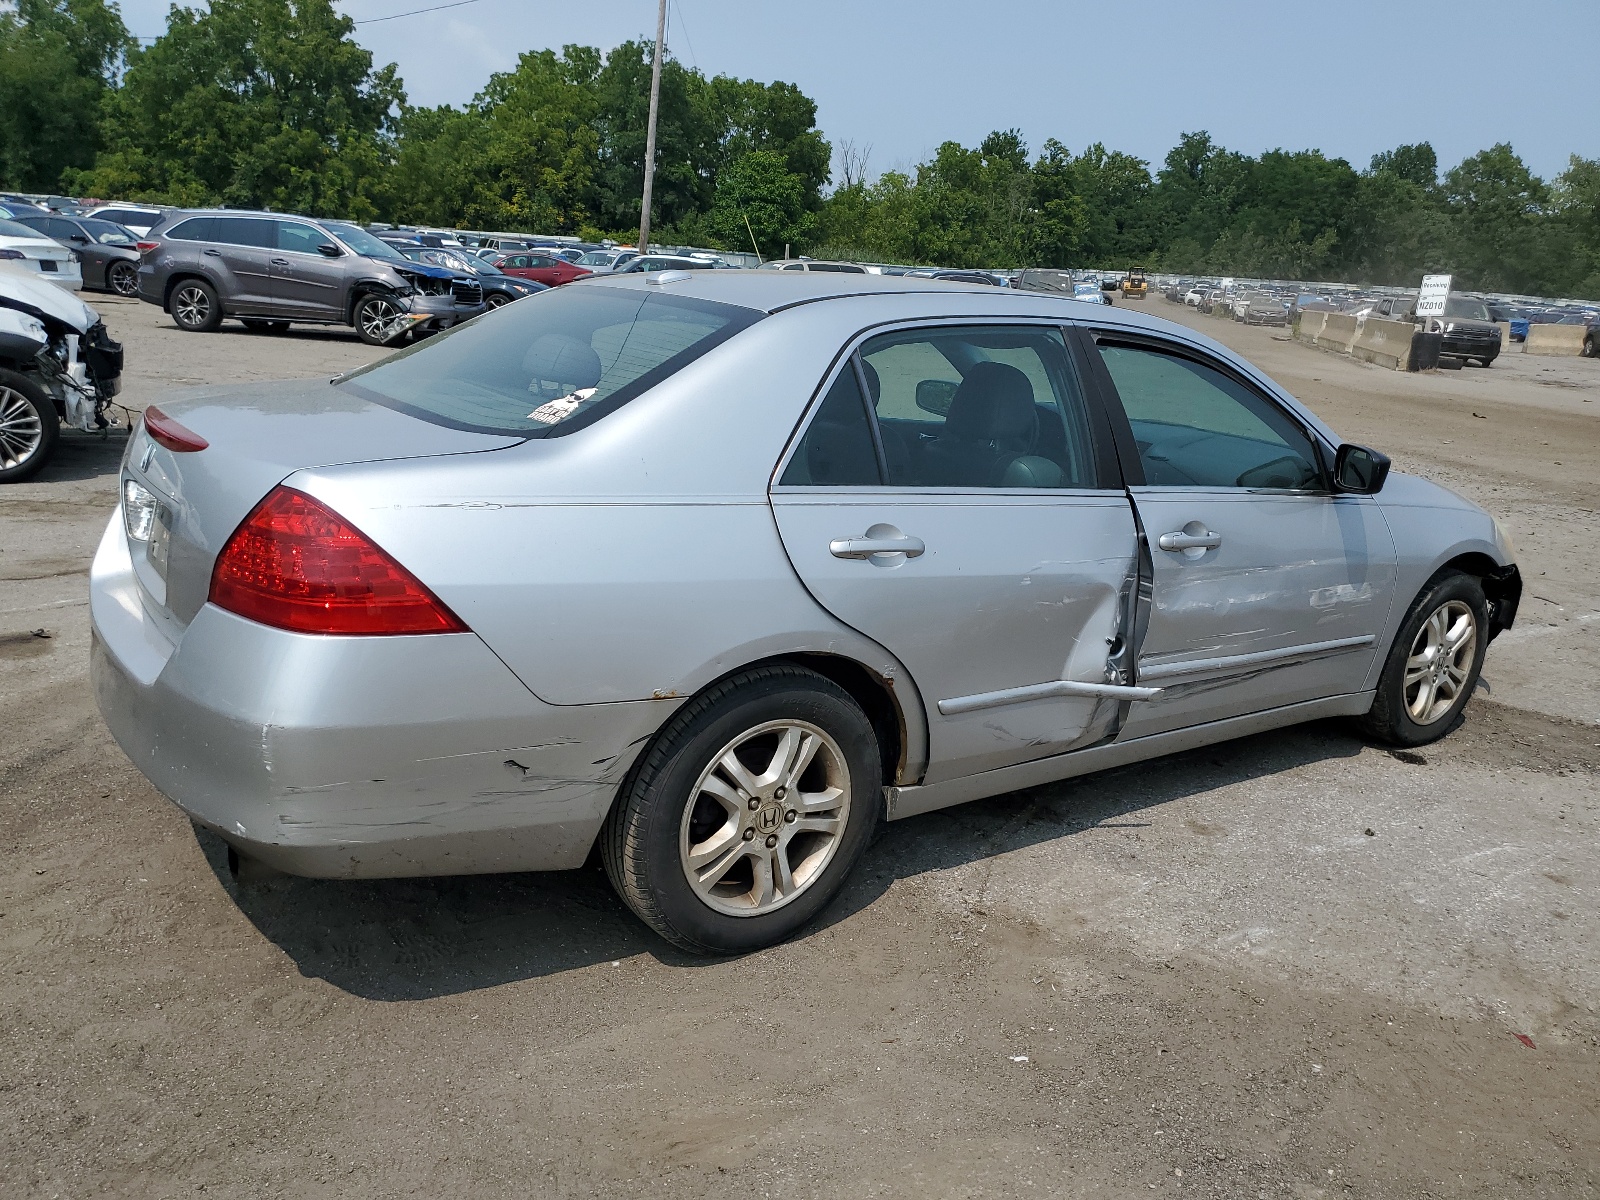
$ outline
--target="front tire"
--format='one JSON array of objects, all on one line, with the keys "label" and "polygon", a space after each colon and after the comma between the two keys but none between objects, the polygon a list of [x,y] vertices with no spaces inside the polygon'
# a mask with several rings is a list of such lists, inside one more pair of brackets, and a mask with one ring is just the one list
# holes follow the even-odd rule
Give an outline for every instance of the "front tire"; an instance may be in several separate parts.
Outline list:
[{"label": "front tire", "polygon": [[59,419],[52,401],[34,381],[16,372],[0,369],[0,484],[22,481],[37,473],[52,456],[59,437]]},{"label": "front tire", "polygon": [[1393,644],[1381,676],[1372,708],[1363,720],[1363,729],[1374,738],[1399,746],[1417,746],[1437,741],[1453,729],[1480,676],[1488,639],[1488,607],[1480,579],[1460,572],[1446,571],[1432,579],[1413,604]]},{"label": "front tire", "polygon": [[170,302],[170,310],[177,327],[188,332],[213,332],[219,327],[223,318],[223,313],[216,291],[209,283],[198,279],[185,279],[180,282],[173,291]]},{"label": "front tire", "polygon": [[354,310],[354,324],[360,340],[367,345],[382,346],[389,344],[389,337],[394,321],[402,315],[402,309],[389,297],[377,294],[369,294],[361,299]]},{"label": "front tire", "polygon": [[500,308],[511,302],[511,297],[503,293],[491,293],[485,297],[485,302],[492,311]]},{"label": "front tire", "polygon": [[601,854],[610,880],[626,904],[668,942],[695,954],[747,953],[782,941],[807,924],[830,902],[861,858],[883,816],[882,771],[878,743],[871,723],[849,694],[827,678],[799,666],[772,666],[744,671],[717,685],[676,714],[631,776],[601,835]]}]

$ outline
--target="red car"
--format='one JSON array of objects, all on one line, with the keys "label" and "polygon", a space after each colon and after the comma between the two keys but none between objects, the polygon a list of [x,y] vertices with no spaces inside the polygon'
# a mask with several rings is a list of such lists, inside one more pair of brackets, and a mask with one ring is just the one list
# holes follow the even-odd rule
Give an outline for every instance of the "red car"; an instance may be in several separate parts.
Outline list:
[{"label": "red car", "polygon": [[536,252],[518,252],[495,260],[494,265],[506,274],[530,280],[553,287],[590,274],[588,270],[556,257]]}]

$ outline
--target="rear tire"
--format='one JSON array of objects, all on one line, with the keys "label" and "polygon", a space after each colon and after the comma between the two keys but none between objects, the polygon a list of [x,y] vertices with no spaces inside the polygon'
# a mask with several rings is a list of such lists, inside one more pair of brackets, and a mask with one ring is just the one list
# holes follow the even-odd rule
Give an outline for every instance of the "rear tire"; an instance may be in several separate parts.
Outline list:
[{"label": "rear tire", "polygon": [[206,281],[191,278],[180,281],[173,290],[170,301],[170,310],[176,325],[186,332],[213,332],[219,327],[223,318],[222,308],[215,289]]},{"label": "rear tire", "polygon": [[59,438],[59,418],[52,401],[39,385],[27,377],[12,371],[0,369],[0,484],[19,482],[37,473],[52,457]]},{"label": "rear tire", "polygon": [[1446,571],[1434,577],[1414,602],[1393,643],[1380,678],[1372,709],[1362,720],[1363,729],[1374,738],[1398,746],[1417,746],[1439,740],[1454,728],[1479,679],[1488,641],[1488,606],[1480,579],[1457,571]]},{"label": "rear tire", "polygon": [[752,951],[780,942],[806,925],[831,901],[864,853],[883,817],[882,768],[874,727],[849,694],[827,678],[804,668],[784,665],[749,669],[718,684],[675,715],[636,767],[601,833],[600,850],[611,883],[628,906],[668,942],[696,954],[728,954]]},{"label": "rear tire", "polygon": [[116,295],[127,298],[135,298],[138,293],[137,268],[133,263],[125,261],[115,261],[109,267],[107,273],[107,286]]}]

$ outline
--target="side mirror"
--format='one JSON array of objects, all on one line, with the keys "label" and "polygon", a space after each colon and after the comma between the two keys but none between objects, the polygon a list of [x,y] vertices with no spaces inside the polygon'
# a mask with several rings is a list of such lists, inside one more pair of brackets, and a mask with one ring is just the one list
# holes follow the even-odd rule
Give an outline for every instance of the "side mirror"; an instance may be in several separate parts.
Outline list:
[{"label": "side mirror", "polygon": [[69,239],[71,242],[79,244],[88,244],[89,238],[81,233],[71,235]]},{"label": "side mirror", "polygon": [[954,381],[929,379],[918,382],[915,393],[915,403],[918,408],[943,418],[948,415],[959,384]]},{"label": "side mirror", "polygon": [[340,257],[343,253],[337,246],[331,243],[322,243],[318,245],[318,251],[324,256],[330,258]]},{"label": "side mirror", "polygon": [[1347,443],[1340,446],[1336,454],[1333,473],[1334,490],[1340,493],[1360,495],[1372,495],[1381,491],[1392,462],[1386,455],[1367,447]]}]

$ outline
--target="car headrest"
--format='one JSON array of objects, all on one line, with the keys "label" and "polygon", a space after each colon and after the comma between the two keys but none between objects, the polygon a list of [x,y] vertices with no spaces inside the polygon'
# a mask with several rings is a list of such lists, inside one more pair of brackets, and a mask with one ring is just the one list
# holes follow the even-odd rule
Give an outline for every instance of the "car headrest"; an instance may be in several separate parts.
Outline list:
[{"label": "car headrest", "polygon": [[532,379],[568,385],[572,391],[598,386],[602,373],[602,366],[598,355],[588,343],[566,334],[545,334],[536,339],[523,358],[522,367]]},{"label": "car headrest", "polygon": [[1001,445],[1031,447],[1037,433],[1037,414],[1031,382],[1021,370],[1003,363],[981,362],[968,371],[955,392],[946,420],[946,434],[968,441],[994,442]]}]

